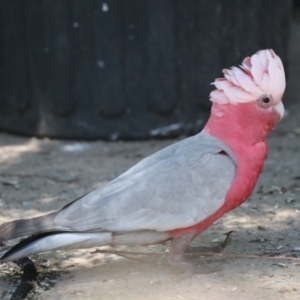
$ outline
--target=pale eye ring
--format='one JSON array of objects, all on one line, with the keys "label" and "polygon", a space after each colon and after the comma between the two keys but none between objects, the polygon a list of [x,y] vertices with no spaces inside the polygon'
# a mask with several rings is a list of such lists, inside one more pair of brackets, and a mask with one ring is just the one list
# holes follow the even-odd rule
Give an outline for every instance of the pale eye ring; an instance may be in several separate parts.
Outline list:
[{"label": "pale eye ring", "polygon": [[258,98],[257,102],[258,106],[259,106],[265,109],[271,106],[273,101],[273,99],[271,95],[269,94],[265,94],[263,95],[259,98]]}]

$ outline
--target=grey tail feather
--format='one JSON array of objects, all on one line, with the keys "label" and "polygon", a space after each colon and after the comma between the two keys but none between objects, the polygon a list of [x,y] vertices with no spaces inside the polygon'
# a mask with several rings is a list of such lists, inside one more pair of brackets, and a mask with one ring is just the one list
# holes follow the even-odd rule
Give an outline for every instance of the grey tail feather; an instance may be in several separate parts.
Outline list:
[{"label": "grey tail feather", "polygon": [[9,250],[13,247],[9,246],[3,246],[5,247],[1,247],[0,250],[0,261],[2,257],[9,251],[11,251]]},{"label": "grey tail feather", "polygon": [[2,224],[0,227],[0,244],[4,241],[16,238],[28,236],[35,234],[45,233],[49,232],[58,231],[70,231],[70,229],[54,224],[54,219],[57,214],[62,210],[66,209],[72,204],[80,199],[85,196],[82,196],[69,203],[63,207],[59,210],[39,217],[28,219],[24,219],[16,220]]},{"label": "grey tail feather", "polygon": [[41,233],[32,235],[27,238],[22,240],[18,243],[12,246],[8,246],[1,248],[0,249],[0,263],[7,261],[10,261],[9,257],[14,254],[20,252],[19,258],[24,257],[24,255],[22,255],[22,249],[27,246],[31,244],[31,243],[40,239],[44,237],[58,233],[62,233],[60,232],[47,232],[45,233]]},{"label": "grey tail feather", "polygon": [[31,235],[56,230],[61,230],[62,228],[54,224],[54,219],[57,213],[58,212],[54,212],[49,214],[34,218],[28,219],[23,219],[5,223],[0,226],[0,242],[12,239]]}]

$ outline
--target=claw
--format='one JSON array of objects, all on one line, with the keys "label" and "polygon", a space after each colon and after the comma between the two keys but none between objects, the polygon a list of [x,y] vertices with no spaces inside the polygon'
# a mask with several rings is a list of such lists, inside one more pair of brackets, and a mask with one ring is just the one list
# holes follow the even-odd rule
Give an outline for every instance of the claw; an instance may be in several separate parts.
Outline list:
[{"label": "claw", "polygon": [[200,255],[202,253],[220,253],[230,244],[232,240],[231,235],[234,231],[231,231],[225,234],[226,236],[225,240],[222,242],[218,243],[218,245],[213,247],[201,246],[193,247],[189,246],[185,251],[185,253],[193,253],[196,255],[191,255],[192,257],[197,255],[196,254]]},{"label": "claw", "polygon": [[225,240],[223,242],[219,243],[218,247],[222,250],[220,252],[225,249],[227,245],[229,245],[232,241],[231,234],[235,231],[230,231],[224,235],[226,235],[226,236]]}]

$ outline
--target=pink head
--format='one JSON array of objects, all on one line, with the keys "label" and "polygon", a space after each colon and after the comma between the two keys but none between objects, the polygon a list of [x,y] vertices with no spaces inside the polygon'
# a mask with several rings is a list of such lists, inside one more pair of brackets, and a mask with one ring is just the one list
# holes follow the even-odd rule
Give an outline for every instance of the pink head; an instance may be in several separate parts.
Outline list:
[{"label": "pink head", "polygon": [[232,103],[245,103],[254,101],[263,95],[267,95],[271,96],[276,104],[280,102],[285,89],[285,75],[282,63],[279,57],[275,54],[273,50],[262,50],[250,57],[246,57],[243,61],[241,67],[233,67],[229,70],[225,68],[223,71],[225,78],[216,79],[214,83],[217,89],[210,93],[211,101],[221,104]]},{"label": "pink head", "polygon": [[[250,57],[246,57],[243,61],[241,66],[223,70],[224,78],[220,78],[215,80],[214,84],[216,88],[210,95],[210,99],[213,103],[211,118],[205,128],[206,132],[216,131],[226,131],[230,136],[234,131],[236,136],[242,130],[244,133],[251,130],[254,132],[250,135],[256,135],[255,140],[265,138],[266,134],[273,129],[276,124],[282,117],[284,113],[284,108],[281,101],[285,88],[285,75],[283,65],[279,57],[275,54],[273,50],[261,50]],[[218,136],[218,132],[214,133]]]}]

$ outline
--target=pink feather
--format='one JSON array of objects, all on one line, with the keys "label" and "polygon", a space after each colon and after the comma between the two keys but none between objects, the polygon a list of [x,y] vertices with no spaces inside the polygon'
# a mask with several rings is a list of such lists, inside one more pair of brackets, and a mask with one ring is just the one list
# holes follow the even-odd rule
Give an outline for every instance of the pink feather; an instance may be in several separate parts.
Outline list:
[{"label": "pink feather", "polygon": [[[245,103],[254,101],[264,94],[271,94],[276,104],[280,102],[285,88],[285,75],[283,65],[279,57],[275,54],[273,50],[267,50],[269,49],[259,51],[250,57],[246,57],[243,61],[241,67],[233,67],[230,69],[224,69],[223,72],[225,78],[220,78],[215,80],[214,84],[219,92],[213,91],[210,95],[210,101],[221,104],[232,103]],[[220,96],[222,92],[225,96]],[[228,101],[224,102],[226,98]]]}]

